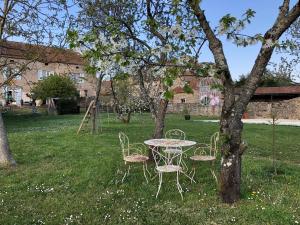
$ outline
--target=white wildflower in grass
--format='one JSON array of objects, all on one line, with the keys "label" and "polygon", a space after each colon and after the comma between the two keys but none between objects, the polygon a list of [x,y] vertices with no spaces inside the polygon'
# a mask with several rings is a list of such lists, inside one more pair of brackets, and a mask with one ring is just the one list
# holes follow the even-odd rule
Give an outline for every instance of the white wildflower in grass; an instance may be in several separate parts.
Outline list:
[{"label": "white wildflower in grass", "polygon": [[27,187],[27,190],[30,191],[45,193],[49,193],[54,191],[54,188],[52,187],[45,187],[45,184],[40,184],[42,185],[36,185],[36,186],[32,188],[33,187]]},{"label": "white wildflower in grass", "polygon": [[112,217],[111,216],[110,214],[106,214],[104,217],[104,220],[108,220]]},{"label": "white wildflower in grass", "polygon": [[36,222],[39,224],[45,224],[45,222],[40,219]]},{"label": "white wildflower in grass", "polygon": [[68,217],[64,218],[64,221],[65,225],[74,224],[78,224],[78,223],[82,224],[80,222],[80,218],[81,218],[83,214],[81,213],[77,215],[72,215],[72,214]]}]

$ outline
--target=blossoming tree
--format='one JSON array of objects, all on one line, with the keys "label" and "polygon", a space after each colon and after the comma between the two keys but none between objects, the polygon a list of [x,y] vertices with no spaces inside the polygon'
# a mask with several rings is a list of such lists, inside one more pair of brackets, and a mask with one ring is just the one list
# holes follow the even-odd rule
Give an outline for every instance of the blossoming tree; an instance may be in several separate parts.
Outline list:
[{"label": "blossoming tree", "polygon": [[[59,43],[61,47],[65,42],[65,36],[66,28],[70,23],[70,18],[67,12],[69,6],[66,1],[54,0],[3,0],[0,5],[0,42],[1,54],[9,49],[9,46],[5,44],[7,40],[12,40],[19,39],[33,45],[47,44],[49,46]],[[0,55],[0,71],[6,75],[0,84],[0,89],[8,86],[14,81],[16,77],[21,76],[23,72],[27,70],[31,63],[38,61],[41,57],[39,52],[34,51],[34,48],[30,48],[28,44],[28,52],[25,52],[26,60],[22,61],[17,60],[15,61],[5,55]],[[6,131],[1,112],[0,113],[0,166],[8,166],[16,164],[11,154]]]},{"label": "blossoming tree", "polygon": [[[279,44],[279,40],[282,35],[300,15],[300,5],[299,1],[290,9],[290,0],[284,0],[280,8],[274,25],[264,34],[259,34],[251,36],[242,34],[242,30],[255,14],[254,10],[248,9],[241,20],[227,14],[221,20],[218,29],[212,28],[202,8],[200,0],[190,0],[186,1],[170,0],[159,1],[151,0],[129,1],[115,1],[111,0],[94,2],[86,1],[81,1],[82,14],[80,18],[85,18],[85,24],[89,25],[82,30],[84,34],[81,39],[77,32],[72,34],[73,40],[80,39],[73,47],[89,47],[85,54],[95,61],[103,61],[124,72],[137,77],[140,84],[141,91],[155,118],[155,128],[154,137],[158,138],[163,136],[164,120],[168,103],[173,94],[171,88],[174,80],[186,68],[194,69],[198,74],[215,76],[221,80],[224,98],[220,127],[222,139],[221,153],[222,157],[220,180],[220,193],[224,202],[232,203],[240,199],[241,171],[241,157],[247,146],[241,140],[243,126],[241,119],[249,101],[253,95],[264,72],[274,50]],[[223,34],[237,45],[245,47],[252,44],[263,43],[246,83],[241,89],[237,98],[234,91],[234,84],[220,38]],[[200,68],[196,66],[201,48],[206,40],[214,57],[215,64]],[[189,91],[188,84],[184,88]]]},{"label": "blossoming tree", "polygon": [[111,87],[113,98],[114,107],[117,114],[118,119],[119,119],[124,123],[129,123],[131,118],[131,114],[135,112],[138,112],[147,109],[147,105],[146,103],[141,96],[141,94],[139,88],[135,85],[134,84],[132,80],[129,76],[122,74],[119,75],[110,80],[111,84]]},{"label": "blossoming tree", "polygon": [[237,98],[234,92],[234,84],[232,80],[231,73],[223,49],[223,45],[217,34],[210,25],[201,6],[201,1],[197,0],[189,0],[188,3],[205,35],[208,40],[210,50],[213,54],[215,61],[218,75],[222,82],[224,89],[224,101],[221,118],[220,129],[223,137],[221,151],[222,159],[221,163],[220,190],[221,197],[224,202],[231,203],[237,201],[240,197],[241,171],[241,165],[242,155],[246,149],[244,144],[241,139],[243,127],[241,120],[243,114],[260,81],[275,48],[279,44],[279,40],[282,35],[300,15],[300,1],[298,1],[290,8],[290,0],[283,0],[276,19],[272,27],[266,31],[264,35],[259,34],[252,37],[250,36],[241,35],[240,31],[245,25],[251,17],[253,17],[255,12],[251,10],[246,11],[246,20],[238,20],[234,17],[230,15],[226,15],[221,19],[220,24],[219,34],[225,34],[228,38],[233,40],[236,44],[246,46],[261,40],[262,45],[251,71],[245,83],[242,87]]},{"label": "blossoming tree", "polygon": [[[106,71],[112,77],[119,73],[128,74],[139,83],[142,96],[149,107],[155,119],[155,128],[153,136],[157,138],[163,137],[164,123],[168,102],[173,96],[173,92],[171,88],[175,79],[182,74],[185,69],[193,68],[200,53],[200,50],[205,40],[202,35],[201,30],[197,25],[196,20],[189,20],[192,15],[187,5],[179,5],[174,1],[111,1],[96,1],[98,2],[82,1],[80,6],[82,10],[80,14],[80,21],[83,28],[76,31],[69,32],[71,47],[78,48],[95,68],[102,71]],[[192,92],[187,84],[183,87],[186,92]]]}]

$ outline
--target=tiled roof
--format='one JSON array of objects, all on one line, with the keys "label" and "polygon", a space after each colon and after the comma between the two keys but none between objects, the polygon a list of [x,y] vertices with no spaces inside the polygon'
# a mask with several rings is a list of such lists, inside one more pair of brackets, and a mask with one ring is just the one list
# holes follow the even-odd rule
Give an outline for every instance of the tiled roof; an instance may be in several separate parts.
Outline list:
[{"label": "tiled roof", "polygon": [[255,95],[263,95],[280,94],[300,94],[300,85],[296,86],[292,86],[278,87],[260,87],[255,91]]},{"label": "tiled roof", "polygon": [[6,41],[0,41],[0,57],[5,57],[15,59],[24,59],[37,61],[45,63],[61,63],[68,64],[83,65],[84,61],[80,54],[68,49],[59,48],[40,45],[36,45],[18,42]]},{"label": "tiled roof", "polygon": [[[195,91],[199,89],[198,85],[199,81],[199,78],[197,78],[193,77],[195,78],[189,81],[190,82],[189,86]],[[177,94],[181,93],[185,93],[183,89],[183,87],[178,86],[174,88],[173,91]]]}]

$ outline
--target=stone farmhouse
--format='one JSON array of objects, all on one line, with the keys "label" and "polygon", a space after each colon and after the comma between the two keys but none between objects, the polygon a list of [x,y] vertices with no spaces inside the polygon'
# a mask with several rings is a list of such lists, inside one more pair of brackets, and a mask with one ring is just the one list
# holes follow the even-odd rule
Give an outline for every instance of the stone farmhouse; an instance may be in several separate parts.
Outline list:
[{"label": "stone farmhouse", "polygon": [[32,85],[45,77],[55,73],[58,74],[65,74],[70,76],[76,83],[80,96],[95,96],[95,86],[96,82],[93,82],[93,78],[85,73],[84,68],[84,61],[78,53],[67,49],[56,48],[38,45],[32,45],[18,42],[4,41],[0,41],[0,58],[1,64],[0,79],[0,83],[3,83],[10,74],[15,73],[19,75],[2,87],[1,94],[1,99],[2,105],[5,105],[7,97],[13,98],[14,104],[19,105],[23,102],[25,103],[31,101],[29,96]]},{"label": "stone farmhouse", "polygon": [[[195,76],[191,71],[186,71],[184,75],[176,79],[173,86],[174,98],[170,102],[168,106],[168,112],[173,113],[181,113],[185,110],[188,110],[190,114],[195,115],[220,115],[222,106],[222,94],[220,90],[216,86],[220,84],[220,81],[214,78],[208,77],[203,77]],[[185,93],[183,87],[186,82],[193,89],[193,93]]]},{"label": "stone farmhouse", "polygon": [[[177,79],[174,84],[174,89],[175,94],[174,99],[170,103],[168,107],[168,112],[173,113],[182,113],[186,108],[191,115],[220,116],[222,107],[223,97],[221,91],[213,88],[215,84],[219,84],[219,81],[212,78],[206,77],[204,78],[195,76],[190,73],[186,73],[181,79]],[[300,119],[300,85],[292,85],[294,86],[276,87],[258,87],[250,102],[244,115],[244,118],[270,118],[274,113],[278,119]],[[182,86],[184,82],[189,82],[193,90],[193,94],[184,93]],[[236,91],[236,95],[238,98],[239,90],[237,87]]]},{"label": "stone farmhouse", "polygon": [[[53,73],[69,75],[75,82],[81,97],[90,99],[94,97],[96,93],[96,80],[84,72],[84,61],[80,54],[67,49],[56,48],[38,45],[31,45],[18,42],[2,41],[0,44],[0,84],[5,81],[9,74],[17,71],[19,75],[2,87],[0,98],[2,105],[6,105],[6,100],[9,96],[14,100],[13,104],[20,105],[31,101],[29,94],[33,84]],[[208,77],[201,77],[195,76],[191,71],[186,71],[182,76],[176,79],[173,85],[174,97],[169,103],[168,108],[168,113],[181,113],[188,110],[191,115],[197,115],[220,116],[222,107],[223,97],[221,91],[213,87],[220,84],[219,80]],[[256,91],[247,108],[247,117],[254,118],[269,118],[273,110],[276,111],[278,118],[293,119],[300,119],[300,85],[285,87],[259,87]],[[102,85],[103,89],[101,93],[103,104],[112,106],[112,95],[109,81],[104,81]],[[184,92],[184,86],[187,82],[194,92],[190,94]]]}]

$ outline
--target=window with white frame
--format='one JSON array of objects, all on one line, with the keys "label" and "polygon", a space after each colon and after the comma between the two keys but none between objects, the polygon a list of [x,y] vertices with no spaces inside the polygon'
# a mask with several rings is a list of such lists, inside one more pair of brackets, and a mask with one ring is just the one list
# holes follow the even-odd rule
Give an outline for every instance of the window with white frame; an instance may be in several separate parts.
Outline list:
[{"label": "window with white frame", "polygon": [[84,83],[85,78],[84,80],[84,74],[82,73],[71,73],[70,76],[71,78],[74,82],[79,84],[80,83]]},{"label": "window with white frame", "polygon": [[38,70],[38,80],[41,80],[49,76],[54,74],[54,71],[40,70]]},{"label": "window with white frame", "polygon": [[20,80],[22,79],[22,75],[20,70],[17,68],[11,68],[7,66],[3,68],[2,71],[3,78],[6,79],[11,78],[9,77],[13,76],[15,80]]}]

